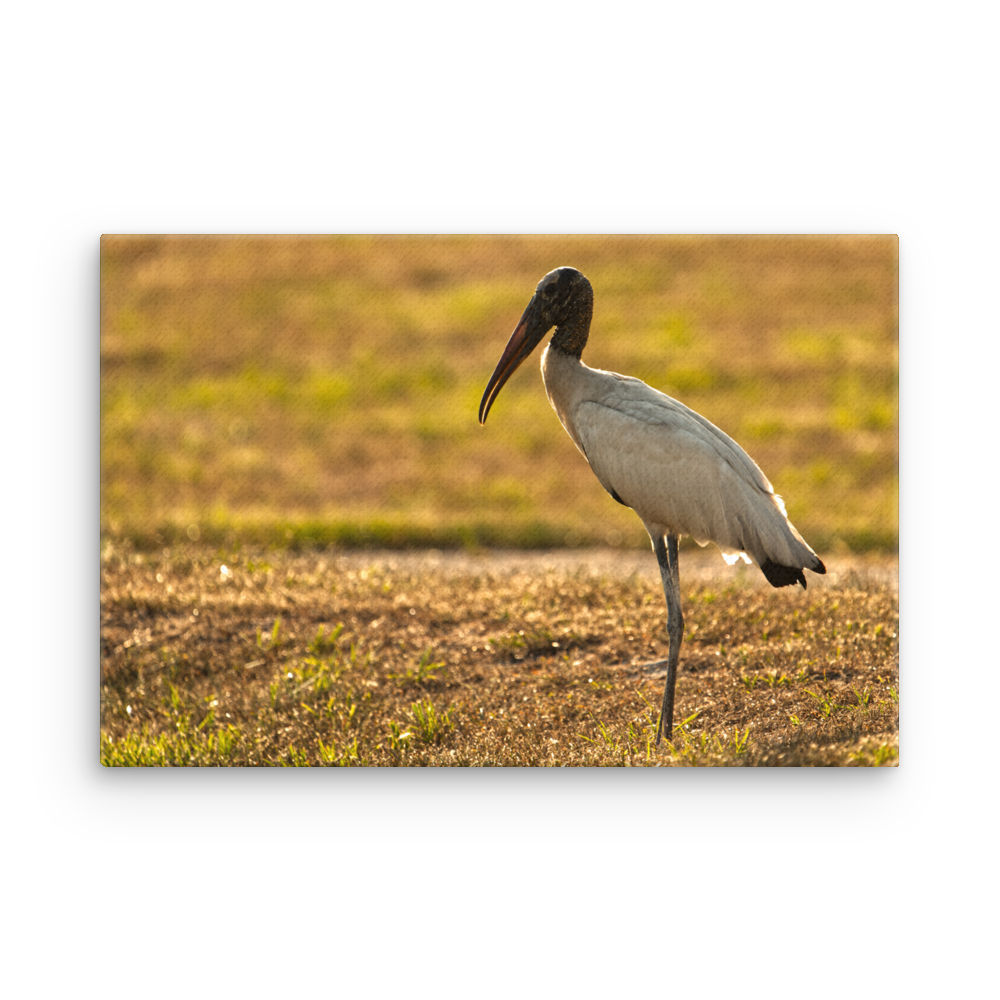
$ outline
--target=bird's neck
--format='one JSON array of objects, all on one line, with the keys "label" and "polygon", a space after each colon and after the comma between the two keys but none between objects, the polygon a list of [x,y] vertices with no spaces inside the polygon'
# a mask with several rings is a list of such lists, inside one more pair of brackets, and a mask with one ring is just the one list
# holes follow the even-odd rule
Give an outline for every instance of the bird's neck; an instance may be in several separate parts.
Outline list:
[{"label": "bird's neck", "polygon": [[593,312],[593,293],[588,281],[574,296],[571,313],[556,328],[550,343],[553,348],[580,360],[588,339]]}]

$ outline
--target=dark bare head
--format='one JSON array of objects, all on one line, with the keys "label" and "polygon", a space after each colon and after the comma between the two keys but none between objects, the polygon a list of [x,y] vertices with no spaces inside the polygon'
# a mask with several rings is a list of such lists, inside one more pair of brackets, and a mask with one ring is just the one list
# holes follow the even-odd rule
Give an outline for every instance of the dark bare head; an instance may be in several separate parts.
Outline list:
[{"label": "dark bare head", "polygon": [[504,384],[552,328],[557,327],[550,346],[579,358],[587,341],[593,310],[593,291],[589,280],[576,268],[565,266],[549,272],[538,284],[535,292],[512,335],[488,384],[481,402],[479,413],[480,423],[484,423],[493,402]]}]

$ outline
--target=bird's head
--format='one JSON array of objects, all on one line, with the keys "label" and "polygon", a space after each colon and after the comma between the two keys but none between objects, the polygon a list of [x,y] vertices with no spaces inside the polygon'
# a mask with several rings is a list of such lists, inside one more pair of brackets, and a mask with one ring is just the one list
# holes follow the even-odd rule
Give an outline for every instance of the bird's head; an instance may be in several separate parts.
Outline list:
[{"label": "bird's head", "polygon": [[480,424],[484,423],[494,400],[505,383],[545,336],[554,326],[560,329],[553,341],[562,349],[579,356],[586,342],[592,313],[593,297],[591,285],[587,278],[576,268],[565,266],[551,271],[543,277],[509,340],[484,392],[479,411]]}]

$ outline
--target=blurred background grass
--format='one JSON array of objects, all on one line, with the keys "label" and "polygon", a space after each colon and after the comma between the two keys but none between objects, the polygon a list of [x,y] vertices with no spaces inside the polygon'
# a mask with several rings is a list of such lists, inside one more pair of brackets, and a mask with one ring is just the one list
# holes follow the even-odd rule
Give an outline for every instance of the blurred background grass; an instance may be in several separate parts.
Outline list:
[{"label": "blurred background grass", "polygon": [[101,241],[101,536],[150,547],[193,538],[223,545],[541,546],[650,544],[638,518],[604,493],[548,405],[537,367],[540,349],[506,386],[484,428],[477,421],[478,402],[500,353],[540,278],[554,267],[571,263],[588,275],[595,289],[594,324],[585,362],[640,378],[699,411],[742,444],[785,498],[791,519],[817,551],[898,549],[898,240],[891,237],[105,237]]}]

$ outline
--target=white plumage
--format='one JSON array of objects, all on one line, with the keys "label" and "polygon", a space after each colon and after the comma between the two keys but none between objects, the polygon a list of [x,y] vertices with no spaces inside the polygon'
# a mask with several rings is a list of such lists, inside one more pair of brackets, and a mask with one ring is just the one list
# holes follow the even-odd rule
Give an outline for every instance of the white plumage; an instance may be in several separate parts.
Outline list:
[{"label": "white plumage", "polygon": [[548,397],[566,431],[588,461],[603,487],[637,512],[651,533],[691,535],[701,546],[714,541],[731,563],[748,556],[761,565],[768,560],[784,566],[812,566],[816,556],[788,520],[783,503],[757,465],[736,442],[696,412],[635,378],[589,368],[581,360],[549,347],[542,354],[542,374]]},{"label": "white plumage", "polygon": [[589,281],[575,268],[562,267],[544,276],[510,339],[482,398],[479,421],[483,422],[504,383],[554,325],[557,329],[542,356],[542,375],[548,397],[564,428],[591,466],[601,484],[613,498],[635,510],[647,528],[659,563],[668,609],[669,648],[666,685],[657,734],[671,736],[676,669],[683,632],[677,553],[677,538],[687,534],[703,545],[714,541],[730,564],[740,558],[757,563],[773,586],[806,585],[803,568],[825,574],[824,565],[787,518],[783,502],[756,464],[736,442],[696,412],[635,378],[589,368],[580,358],[588,337],[593,308],[593,292]]}]

